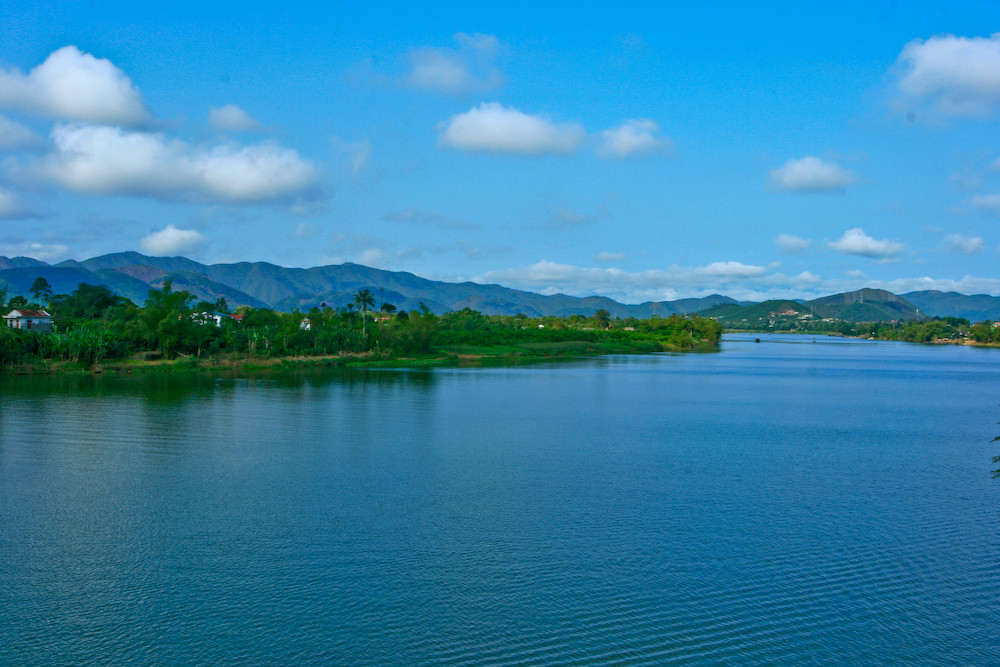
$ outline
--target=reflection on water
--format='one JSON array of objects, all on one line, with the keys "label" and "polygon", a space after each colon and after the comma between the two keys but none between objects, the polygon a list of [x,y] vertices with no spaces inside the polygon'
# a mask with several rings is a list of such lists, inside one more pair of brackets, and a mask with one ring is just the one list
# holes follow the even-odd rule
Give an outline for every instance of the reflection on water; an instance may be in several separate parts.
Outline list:
[{"label": "reflection on water", "polygon": [[0,400],[0,664],[300,664],[865,664],[997,664],[995,601],[1000,593],[997,487],[988,474],[1000,374],[999,351],[764,335],[760,344],[732,335],[718,354],[603,357],[561,364],[424,370],[303,369],[237,377],[197,374],[2,378]]},{"label": "reflection on water", "polygon": [[56,396],[74,396],[90,398],[127,395],[140,397],[152,403],[180,403],[190,400],[206,398],[227,387],[252,385],[286,389],[319,388],[332,384],[347,385],[403,385],[416,388],[433,386],[434,373],[424,370],[402,369],[370,369],[306,368],[280,368],[262,369],[249,372],[210,372],[188,371],[153,372],[124,375],[114,374],[16,375],[2,377],[3,394],[22,397],[31,396],[50,398]]}]

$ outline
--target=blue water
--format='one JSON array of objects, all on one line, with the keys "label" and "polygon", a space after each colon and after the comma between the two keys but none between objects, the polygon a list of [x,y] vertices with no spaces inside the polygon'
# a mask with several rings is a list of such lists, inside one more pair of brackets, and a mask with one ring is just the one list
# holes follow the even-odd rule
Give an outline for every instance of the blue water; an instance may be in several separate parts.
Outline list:
[{"label": "blue water", "polygon": [[341,664],[345,665],[1000,664],[1000,480],[990,480],[991,457],[1000,451],[1000,350],[787,336],[728,336],[719,353],[612,357],[518,367],[280,373],[246,379],[177,374],[129,378],[0,378],[0,664]]}]

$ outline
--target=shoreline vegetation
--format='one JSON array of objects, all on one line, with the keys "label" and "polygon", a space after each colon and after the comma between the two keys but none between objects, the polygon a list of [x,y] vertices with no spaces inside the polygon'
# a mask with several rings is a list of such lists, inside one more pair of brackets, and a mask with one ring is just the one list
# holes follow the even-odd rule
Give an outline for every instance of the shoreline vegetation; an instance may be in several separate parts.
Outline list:
[{"label": "shoreline vegetation", "polygon": [[320,367],[412,367],[514,363],[602,354],[706,350],[717,349],[723,327],[712,318],[672,316],[664,318],[614,320],[602,309],[590,316],[544,317],[485,315],[469,308],[437,316],[426,307],[407,313],[387,303],[376,304],[370,290],[358,290],[353,303],[336,309],[323,304],[306,312],[283,313],[264,308],[241,307],[230,313],[225,301],[193,303],[190,293],[173,291],[169,282],[152,291],[142,308],[100,286],[82,284],[72,294],[51,296],[40,290],[32,304],[22,297],[7,304],[7,308],[40,309],[43,299],[54,318],[53,332],[28,331],[5,327],[0,332],[0,374],[89,373],[128,373],[183,370],[216,371],[249,371],[271,368]]},{"label": "shoreline vegetation", "polygon": [[613,319],[605,309],[590,315],[530,317],[526,315],[484,315],[468,307],[438,316],[425,307],[408,313],[382,302],[375,311],[375,298],[369,290],[359,290],[351,304],[334,309],[324,304],[305,312],[282,313],[265,308],[241,307],[230,313],[225,301],[194,303],[190,293],[172,290],[169,281],[160,289],[152,289],[142,308],[100,286],[82,284],[70,295],[49,295],[41,284],[33,304],[18,296],[6,308],[38,309],[43,300],[56,319],[53,332],[26,331],[5,327],[0,332],[0,374],[104,373],[125,374],[170,371],[248,372],[267,369],[331,367],[406,368],[508,364],[607,354],[636,354],[716,350],[724,332],[830,335],[884,340],[1000,346],[1000,329],[987,322],[974,325],[955,317],[888,323],[823,322],[822,326],[783,326],[784,322],[763,322],[758,326],[726,327],[724,318],[672,315],[668,317]]}]

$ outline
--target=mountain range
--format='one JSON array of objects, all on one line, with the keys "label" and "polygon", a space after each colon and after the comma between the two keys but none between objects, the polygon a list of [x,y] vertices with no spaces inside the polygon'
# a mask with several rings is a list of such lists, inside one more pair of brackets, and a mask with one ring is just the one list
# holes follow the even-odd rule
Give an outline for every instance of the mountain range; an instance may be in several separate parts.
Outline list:
[{"label": "mountain range", "polygon": [[0,288],[7,288],[8,294],[29,296],[31,283],[40,276],[46,279],[54,293],[70,293],[81,283],[100,284],[140,305],[145,301],[150,288],[160,288],[169,279],[174,289],[191,292],[197,300],[214,301],[223,296],[230,306],[246,305],[286,311],[305,310],[324,304],[334,307],[350,305],[357,290],[370,289],[379,306],[384,301],[402,310],[414,310],[422,305],[439,314],[468,307],[486,314],[525,314],[532,317],[545,316],[591,315],[600,308],[619,318],[692,313],[730,317],[744,308],[748,317],[755,312],[811,312],[818,316],[860,321],[907,319],[924,316],[965,317],[971,321],[1000,320],[1000,297],[988,295],[964,295],[953,292],[921,291],[898,295],[880,290],[867,289],[805,301],[740,302],[723,295],[626,305],[603,296],[575,297],[562,294],[546,295],[494,285],[469,282],[453,283],[425,279],[407,272],[387,271],[350,263],[309,268],[287,268],[264,262],[244,262],[206,265],[183,257],[152,257],[131,251],[100,256],[82,261],[69,260],[53,265],[28,257],[0,258]]}]

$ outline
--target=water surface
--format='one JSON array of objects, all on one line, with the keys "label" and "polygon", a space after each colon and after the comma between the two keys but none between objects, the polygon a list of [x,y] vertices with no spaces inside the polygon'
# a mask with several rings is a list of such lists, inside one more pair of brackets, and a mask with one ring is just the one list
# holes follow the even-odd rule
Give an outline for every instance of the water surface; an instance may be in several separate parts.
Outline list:
[{"label": "water surface", "polygon": [[1000,351],[788,336],[727,336],[720,353],[603,357],[563,363],[494,368],[280,373],[245,379],[192,375],[0,378],[0,664],[516,664],[520,665],[667,664],[999,664],[1000,655],[1000,483],[989,476],[1000,414]]}]

